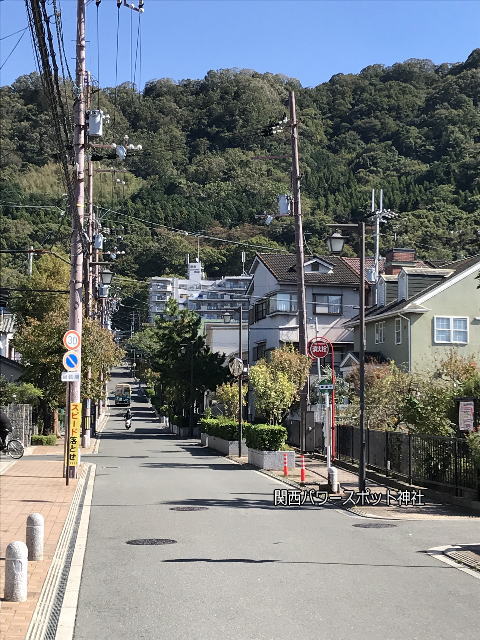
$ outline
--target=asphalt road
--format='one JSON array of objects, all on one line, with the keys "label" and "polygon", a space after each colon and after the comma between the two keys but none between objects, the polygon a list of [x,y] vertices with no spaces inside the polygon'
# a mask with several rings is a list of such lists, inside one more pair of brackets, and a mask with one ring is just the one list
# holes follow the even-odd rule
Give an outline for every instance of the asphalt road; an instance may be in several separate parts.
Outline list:
[{"label": "asphalt road", "polygon": [[[426,550],[436,545],[478,542],[480,535],[478,520],[434,521],[398,521],[390,528],[361,528],[355,525],[373,521],[355,517],[334,508],[298,508],[272,507],[272,492],[282,484],[255,471],[245,469],[198,446],[198,441],[181,441],[163,433],[145,402],[135,402],[133,428],[126,433],[121,416],[125,409],[113,409],[101,441],[99,455],[90,458],[98,465],[74,637],[78,640],[134,639],[211,640],[281,640],[302,639],[349,640],[477,640],[480,636],[480,581],[425,554]],[[126,541],[151,538],[172,539],[177,543],[159,546],[128,545]],[[176,506],[199,506],[207,508],[197,511],[174,511]]]}]

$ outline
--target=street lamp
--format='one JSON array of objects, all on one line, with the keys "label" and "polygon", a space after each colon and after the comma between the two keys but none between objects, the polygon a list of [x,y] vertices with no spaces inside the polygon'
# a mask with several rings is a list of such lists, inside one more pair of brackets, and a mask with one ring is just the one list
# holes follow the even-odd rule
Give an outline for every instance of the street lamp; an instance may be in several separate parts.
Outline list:
[{"label": "street lamp", "polygon": [[[242,449],[243,427],[243,358],[242,334],[243,324],[243,307],[241,303],[238,308],[231,310],[233,312],[239,312],[239,321],[238,344],[239,358],[242,362],[242,371],[238,377],[238,400],[239,404],[238,419],[238,456],[241,457]],[[229,310],[225,310],[223,317],[225,324],[230,324],[232,317],[230,310]]]},{"label": "street lamp", "polygon": [[335,255],[340,255],[343,251],[344,246],[346,238],[338,230],[331,235],[327,240],[327,244],[330,252]]},{"label": "street lamp", "polygon": [[107,269],[103,269],[100,273],[100,278],[101,284],[107,286],[111,285],[114,274],[111,270]]},{"label": "street lamp", "polygon": [[360,262],[359,269],[359,367],[359,390],[360,412],[359,421],[360,437],[359,479],[358,484],[360,492],[365,491],[366,483],[366,451],[365,428],[365,344],[366,340],[365,325],[365,222],[360,222],[357,224],[328,224],[327,227],[334,227],[338,230],[333,233],[327,241],[330,251],[334,254],[340,254],[343,249],[345,238],[339,231],[340,229],[345,230],[356,230],[359,238],[359,258]]}]

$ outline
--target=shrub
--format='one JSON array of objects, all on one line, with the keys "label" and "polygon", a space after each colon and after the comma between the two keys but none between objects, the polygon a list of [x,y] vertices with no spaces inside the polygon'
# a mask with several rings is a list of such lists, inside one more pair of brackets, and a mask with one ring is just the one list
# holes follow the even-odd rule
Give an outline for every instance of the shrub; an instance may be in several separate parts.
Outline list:
[{"label": "shrub", "polygon": [[468,446],[477,465],[480,469],[480,432],[475,432],[467,435]]},{"label": "shrub", "polygon": [[54,433],[49,435],[32,435],[31,440],[31,446],[48,445],[56,445],[57,437]]},{"label": "shrub", "polygon": [[[217,419],[205,418],[200,419],[201,431],[209,435],[231,441],[238,440],[239,435],[238,432],[238,422],[223,418]],[[243,423],[243,435],[245,438],[251,427],[250,423]]]},{"label": "shrub", "polygon": [[271,425],[261,424],[259,425],[250,425],[246,432],[246,441],[247,447],[258,450],[265,451],[275,451],[282,450],[287,438],[287,429],[280,425]]}]

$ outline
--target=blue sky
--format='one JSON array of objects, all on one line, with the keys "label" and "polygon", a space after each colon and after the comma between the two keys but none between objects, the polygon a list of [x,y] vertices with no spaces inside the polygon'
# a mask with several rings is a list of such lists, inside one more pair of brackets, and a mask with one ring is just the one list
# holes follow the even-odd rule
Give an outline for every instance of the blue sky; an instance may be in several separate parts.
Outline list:
[{"label": "blue sky", "polygon": [[[176,80],[203,77],[208,70],[233,67],[254,69],[260,72],[280,73],[298,78],[304,86],[315,86],[337,73],[356,73],[369,64],[382,63],[387,65],[410,58],[430,58],[436,63],[462,61],[475,48],[480,46],[480,0],[296,0],[145,0],[145,12],[141,19],[142,31],[142,61],[141,82],[166,76]],[[27,25],[24,0],[0,0],[0,64],[4,66],[0,73],[0,84],[8,84],[19,76],[35,69],[30,38],[27,30],[12,56],[5,61],[21,34],[3,38]],[[117,10],[115,0],[102,0],[99,11],[100,53],[100,84],[111,87],[115,81],[115,63]],[[135,56],[138,14],[121,6],[120,14],[118,81],[130,81],[134,76],[130,60],[130,33],[133,33],[133,60]],[[73,70],[76,0],[56,0],[62,8],[66,50]],[[97,76],[97,38],[95,1],[90,0],[87,10],[88,68]],[[139,80],[139,57],[135,79]]]}]

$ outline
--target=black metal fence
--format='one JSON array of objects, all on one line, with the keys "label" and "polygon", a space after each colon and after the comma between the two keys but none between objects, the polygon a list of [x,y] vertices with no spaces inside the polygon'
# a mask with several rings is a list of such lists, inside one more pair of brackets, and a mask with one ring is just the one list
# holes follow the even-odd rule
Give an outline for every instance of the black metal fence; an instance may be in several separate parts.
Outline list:
[{"label": "black metal fence", "polygon": [[[466,439],[409,434],[395,432],[366,429],[366,449],[367,467],[406,480],[410,483],[415,482],[438,489],[442,488],[461,494],[464,489],[480,492],[480,470],[474,459]],[[352,426],[336,426],[336,455],[339,460],[354,463],[359,460],[360,444],[360,429]]]}]

